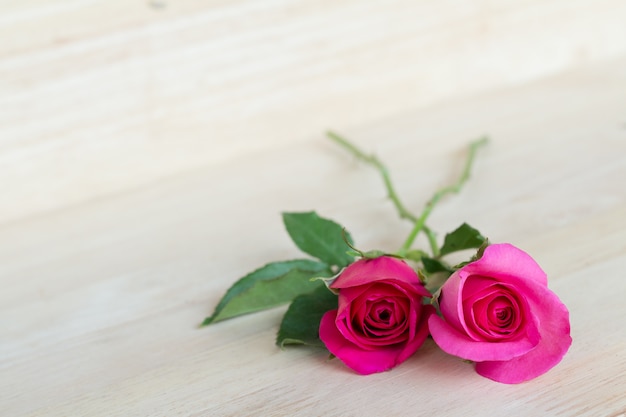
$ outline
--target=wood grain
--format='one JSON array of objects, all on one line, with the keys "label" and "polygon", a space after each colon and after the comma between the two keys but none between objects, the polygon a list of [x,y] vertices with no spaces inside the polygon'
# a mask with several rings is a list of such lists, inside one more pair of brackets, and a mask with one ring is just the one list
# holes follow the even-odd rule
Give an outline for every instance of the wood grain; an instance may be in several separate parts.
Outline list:
[{"label": "wood grain", "polygon": [[[165,416],[314,415],[619,416],[626,413],[626,318],[624,269],[626,265],[626,3],[617,1],[411,2],[304,1],[162,2],[87,1],[47,2],[33,0],[0,4],[0,317],[0,411],[6,416]],[[516,386],[496,384],[475,374],[471,366],[442,353],[430,341],[409,361],[390,372],[362,378],[318,350],[297,348],[280,351],[273,342],[284,307],[202,328],[196,328],[234,280],[265,262],[299,256],[280,224],[280,211],[313,209],[346,225],[361,248],[397,249],[410,229],[397,218],[376,172],[358,162],[324,138],[324,129],[336,128],[385,161],[407,206],[417,212],[435,189],[457,177],[467,141],[487,132],[493,141],[479,154],[475,171],[461,195],[444,200],[432,215],[431,226],[443,234],[466,220],[496,242],[511,241],[533,255],[549,274],[550,286],[570,308],[574,344],[562,363],[541,378]]]},{"label": "wood grain", "polygon": [[149,2],[116,0],[77,0],[58,2],[34,0],[0,4],[0,162],[3,170],[2,193],[6,198],[0,208],[0,222],[17,219],[131,189],[245,153],[310,140],[326,127],[350,128],[448,98],[519,83],[587,64],[615,58],[626,53],[626,3],[620,0],[534,1],[489,2],[475,1],[397,1],[392,4],[382,1],[226,1],[200,2],[189,0],[165,2],[165,7],[151,7]]}]

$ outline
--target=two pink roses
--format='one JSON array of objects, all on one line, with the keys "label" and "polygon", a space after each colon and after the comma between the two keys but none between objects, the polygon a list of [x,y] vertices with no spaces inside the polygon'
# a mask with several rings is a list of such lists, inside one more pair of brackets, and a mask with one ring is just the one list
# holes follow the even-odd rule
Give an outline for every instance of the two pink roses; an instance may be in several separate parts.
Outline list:
[{"label": "two pink roses", "polygon": [[502,383],[519,383],[539,376],[558,364],[571,344],[568,310],[555,294],[547,288],[547,276],[528,254],[509,244],[493,244],[486,248],[481,258],[455,271],[441,288],[438,315],[432,305],[423,303],[424,298],[431,297],[412,268],[403,261],[396,258],[385,256],[374,259],[361,259],[348,266],[330,286],[339,291],[338,310],[327,311],[320,323],[319,336],[330,352],[358,373],[367,374],[388,370],[406,360],[422,345],[429,334],[441,349],[450,354],[476,362],[476,371],[481,375]]}]

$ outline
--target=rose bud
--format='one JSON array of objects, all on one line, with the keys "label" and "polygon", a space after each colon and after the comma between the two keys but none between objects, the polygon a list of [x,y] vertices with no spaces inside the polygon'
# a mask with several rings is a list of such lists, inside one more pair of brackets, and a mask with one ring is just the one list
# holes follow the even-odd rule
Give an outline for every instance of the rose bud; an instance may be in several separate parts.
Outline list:
[{"label": "rose bud", "polygon": [[421,346],[428,335],[428,317],[435,311],[432,306],[422,304],[423,297],[432,296],[423,286],[414,270],[402,260],[387,256],[383,256],[373,259],[361,259],[348,266],[329,287],[338,290],[338,309],[326,312],[320,323],[319,336],[330,352],[355,371],[361,374],[368,374],[389,370],[407,359]]},{"label": "rose bud", "polygon": [[442,317],[433,315],[429,320],[430,331],[434,340],[445,352],[476,363],[476,370],[480,375],[502,383],[519,383],[542,375],[560,362],[571,344],[569,316],[567,308],[547,286],[547,276],[535,261],[525,252],[509,244],[493,244],[486,248],[481,258],[464,266],[452,274],[441,289],[439,303]]}]

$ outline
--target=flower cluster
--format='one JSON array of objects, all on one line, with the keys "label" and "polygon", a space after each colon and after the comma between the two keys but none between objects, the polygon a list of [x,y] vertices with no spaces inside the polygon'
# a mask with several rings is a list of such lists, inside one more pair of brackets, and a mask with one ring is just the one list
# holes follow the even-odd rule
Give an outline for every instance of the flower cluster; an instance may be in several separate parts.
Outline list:
[{"label": "flower cluster", "polygon": [[509,244],[493,244],[485,247],[482,257],[456,270],[447,280],[433,301],[440,306],[436,315],[428,299],[432,297],[420,281],[416,273],[402,260],[385,256],[374,259],[362,259],[348,266],[330,286],[339,290],[338,309],[327,312],[320,323],[319,335],[329,351],[358,373],[367,374],[388,370],[405,360],[421,346],[429,333],[441,349],[448,353],[476,363],[476,371],[486,377],[502,383],[518,383],[535,378],[551,369],[563,358],[571,343],[568,310],[555,294],[548,289],[546,275],[535,261],[525,252]]},{"label": "flower cluster", "polygon": [[[567,308],[548,287],[546,274],[530,255],[510,244],[492,244],[475,229],[465,223],[447,235],[440,247],[433,231],[425,225],[427,218],[438,201],[448,194],[458,192],[468,177],[476,149],[485,143],[483,139],[472,143],[464,170],[457,183],[436,192],[419,216],[412,215],[403,205],[394,190],[386,167],[373,156],[368,156],[345,139],[330,133],[331,139],[380,171],[389,195],[401,217],[414,225],[401,248],[392,254],[377,250],[365,252],[356,249],[351,236],[342,226],[313,212],[283,213],[283,220],[287,231],[298,248],[315,259],[300,259],[270,263],[241,278],[226,293],[203,325],[289,303],[277,335],[277,345],[300,344],[323,347],[357,373],[365,375],[389,370],[411,357],[429,337],[445,352],[473,363],[478,374],[498,382],[516,384],[540,376],[558,364],[571,346],[569,315]],[[476,253],[466,262],[452,266],[444,260],[448,254],[471,249]],[[430,253],[412,246],[418,233],[425,233],[430,246]]]}]

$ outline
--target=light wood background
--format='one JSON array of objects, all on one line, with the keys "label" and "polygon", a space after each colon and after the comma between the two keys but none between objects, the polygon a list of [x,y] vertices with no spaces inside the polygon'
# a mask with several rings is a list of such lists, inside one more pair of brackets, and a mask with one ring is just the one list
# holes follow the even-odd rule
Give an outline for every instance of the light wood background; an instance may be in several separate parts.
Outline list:
[{"label": "light wood background", "polygon": [[[0,2],[0,410],[2,416],[172,416],[306,415],[625,416],[626,410],[626,68],[626,1],[535,1],[239,1],[6,0]],[[284,307],[200,329],[196,328],[235,279],[266,262],[300,256],[281,227],[280,211],[313,209],[348,226],[360,247],[396,250],[410,226],[397,219],[378,176],[324,138],[323,132],[332,127],[385,160],[407,206],[418,212],[434,190],[457,177],[468,141],[487,132],[493,140],[479,155],[472,179],[460,195],[445,200],[432,216],[431,226],[443,234],[467,220],[495,242],[510,241],[532,254],[549,274],[550,286],[570,308],[574,345],[561,364],[544,376],[517,386],[501,385],[477,376],[470,365],[442,353],[430,342],[406,363],[390,372],[364,377],[355,375],[320,350],[297,348],[280,351],[273,341]]]}]

